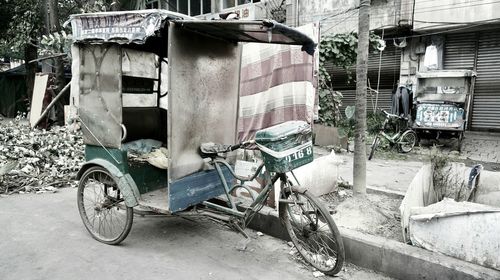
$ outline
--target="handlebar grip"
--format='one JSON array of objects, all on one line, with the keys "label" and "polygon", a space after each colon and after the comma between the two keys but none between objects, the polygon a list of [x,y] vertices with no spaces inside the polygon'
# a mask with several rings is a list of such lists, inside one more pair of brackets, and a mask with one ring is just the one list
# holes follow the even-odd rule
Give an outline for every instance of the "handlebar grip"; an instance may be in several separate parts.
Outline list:
[{"label": "handlebar grip", "polygon": [[233,151],[239,149],[241,147],[241,143],[237,143],[239,144],[231,145],[229,149],[231,151]]}]

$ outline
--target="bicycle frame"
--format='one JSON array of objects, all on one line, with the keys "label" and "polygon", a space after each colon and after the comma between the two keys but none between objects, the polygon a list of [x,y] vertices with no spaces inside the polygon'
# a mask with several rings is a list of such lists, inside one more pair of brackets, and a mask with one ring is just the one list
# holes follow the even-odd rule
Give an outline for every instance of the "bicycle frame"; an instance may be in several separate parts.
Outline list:
[{"label": "bicycle frame", "polygon": [[[367,160],[371,160],[377,147],[380,138],[384,138],[390,142],[391,146],[397,145],[400,150],[405,153],[409,152],[415,144],[416,138],[416,134],[410,127],[406,126],[406,128],[402,129],[399,123],[397,123],[395,135],[389,135],[384,131],[391,118],[396,118],[400,120],[408,121],[408,119],[395,115],[387,113],[386,111],[382,110],[383,113],[385,113],[386,117],[381,128],[380,128],[379,132],[375,137],[371,146],[371,150]],[[405,139],[408,138],[408,142],[403,142],[403,139]],[[406,145],[410,144],[410,146]]]},{"label": "bicycle frame", "polygon": [[383,131],[381,131],[380,134],[382,136],[389,141],[394,144],[396,143],[398,138],[401,136],[401,132],[399,131],[395,134],[392,136],[391,136],[387,134]]},{"label": "bicycle frame", "polygon": [[[218,159],[214,159],[209,163],[214,166],[222,183],[226,197],[227,197],[229,206],[224,206],[207,201],[204,201],[202,204],[208,207],[215,209],[224,213],[242,218],[246,221],[251,217],[251,213],[256,212],[264,204],[268,197],[271,190],[273,190],[275,182],[279,179],[286,180],[286,175],[283,173],[278,173],[271,177],[271,174],[266,170],[264,173],[266,185],[258,194],[257,197],[253,197],[252,193],[249,187],[245,186],[244,183],[254,180],[261,172],[264,165],[263,161],[252,176],[246,177],[238,176],[226,161]],[[232,191],[240,187],[245,189],[252,195],[253,201],[245,211],[239,211],[231,195]],[[230,187],[229,187],[225,177],[222,171],[221,165],[226,167],[234,178],[241,182]]]},{"label": "bicycle frame", "polygon": [[402,134],[402,130],[398,127],[398,128],[397,132],[393,135],[391,136],[384,132],[385,127],[389,121],[390,120],[390,116],[386,116],[386,119],[385,119],[379,132],[379,135],[384,137],[386,139],[393,144],[396,144],[399,138]]}]

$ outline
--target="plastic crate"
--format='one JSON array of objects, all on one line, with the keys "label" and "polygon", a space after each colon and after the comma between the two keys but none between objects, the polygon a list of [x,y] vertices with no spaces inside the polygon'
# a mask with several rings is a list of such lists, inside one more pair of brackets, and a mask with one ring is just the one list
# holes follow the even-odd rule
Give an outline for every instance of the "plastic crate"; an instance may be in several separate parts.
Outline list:
[{"label": "plastic crate", "polygon": [[310,125],[303,121],[289,121],[284,123],[261,130],[257,131],[255,139],[257,145],[262,153],[266,168],[271,172],[285,173],[313,161],[312,131]]}]

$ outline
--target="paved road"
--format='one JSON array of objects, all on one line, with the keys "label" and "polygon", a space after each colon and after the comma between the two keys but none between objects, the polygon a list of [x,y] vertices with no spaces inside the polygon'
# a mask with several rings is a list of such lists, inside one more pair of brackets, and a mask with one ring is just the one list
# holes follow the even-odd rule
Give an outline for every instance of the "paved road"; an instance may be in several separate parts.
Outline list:
[{"label": "paved road", "polygon": [[[132,230],[128,238],[119,246],[105,245],[93,240],[85,230],[79,216],[76,205],[76,189],[63,189],[54,194],[29,194],[0,197],[0,280],[41,279],[210,279],[313,279],[312,272],[291,258],[288,253],[290,249],[285,242],[266,236],[259,237],[253,232],[249,232],[254,238],[245,251],[239,251],[235,248],[242,237],[210,221],[201,221],[195,222],[177,218],[135,218]],[[380,275],[349,265],[340,275],[340,279],[389,279]]]}]

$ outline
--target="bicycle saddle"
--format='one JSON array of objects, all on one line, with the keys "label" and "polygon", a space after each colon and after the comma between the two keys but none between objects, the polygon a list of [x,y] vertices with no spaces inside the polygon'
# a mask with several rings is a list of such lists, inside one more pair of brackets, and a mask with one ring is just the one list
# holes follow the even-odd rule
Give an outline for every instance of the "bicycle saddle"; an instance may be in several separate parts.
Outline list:
[{"label": "bicycle saddle", "polygon": [[230,151],[231,145],[218,144],[216,143],[209,142],[207,143],[202,143],[200,146],[200,154],[202,158],[216,157],[219,153],[225,153]]}]

